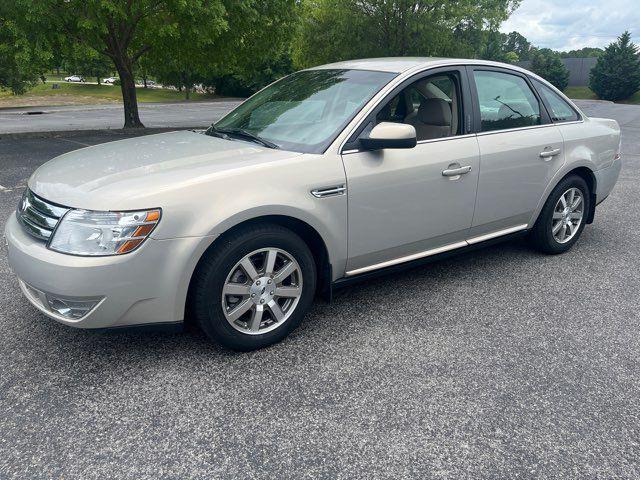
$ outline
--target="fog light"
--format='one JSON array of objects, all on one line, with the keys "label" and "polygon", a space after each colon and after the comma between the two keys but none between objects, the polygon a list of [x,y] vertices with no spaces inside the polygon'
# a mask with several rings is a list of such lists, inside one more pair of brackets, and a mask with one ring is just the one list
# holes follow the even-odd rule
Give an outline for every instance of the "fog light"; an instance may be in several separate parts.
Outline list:
[{"label": "fog light", "polygon": [[73,299],[56,296],[47,293],[46,297],[49,309],[54,313],[56,313],[68,319],[77,320],[82,318],[90,312],[99,302],[101,298],[85,299]]}]

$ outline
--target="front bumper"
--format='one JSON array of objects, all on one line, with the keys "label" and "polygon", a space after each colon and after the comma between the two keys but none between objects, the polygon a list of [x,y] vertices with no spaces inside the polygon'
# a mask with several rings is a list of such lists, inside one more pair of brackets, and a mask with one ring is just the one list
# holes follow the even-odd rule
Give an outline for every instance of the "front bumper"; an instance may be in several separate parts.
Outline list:
[{"label": "front bumper", "polygon": [[[47,249],[44,243],[25,233],[13,214],[5,227],[9,264],[19,279],[21,288],[27,299],[42,312],[61,323],[82,328],[103,328],[174,322],[183,320],[186,296],[191,275],[199,258],[212,241],[213,237],[193,237],[164,240],[147,239],[143,245],[133,252],[124,255],[103,257],[82,257],[58,253]],[[42,299],[43,292],[62,297],[81,299],[89,298],[97,299],[97,304],[89,313],[77,320],[66,318],[51,311]]]}]

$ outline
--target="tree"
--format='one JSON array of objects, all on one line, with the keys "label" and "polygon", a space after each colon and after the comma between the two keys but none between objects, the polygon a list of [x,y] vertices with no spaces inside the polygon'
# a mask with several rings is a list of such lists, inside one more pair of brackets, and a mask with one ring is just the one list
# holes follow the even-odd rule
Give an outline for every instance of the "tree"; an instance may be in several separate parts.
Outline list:
[{"label": "tree", "polygon": [[530,68],[533,72],[544,78],[560,90],[563,90],[567,87],[569,78],[569,72],[561,60],[559,55],[551,50],[544,48],[536,51],[533,55]]},{"label": "tree", "polygon": [[483,59],[501,62],[505,62],[507,60],[505,51],[503,47],[506,39],[506,35],[497,31],[492,31],[487,33],[487,39],[483,47],[480,57]]},{"label": "tree", "polygon": [[254,78],[262,76],[261,70],[277,61],[290,46],[291,35],[295,28],[295,22],[298,8],[294,0],[271,0],[256,2],[230,2],[226,9],[225,22],[218,24],[216,35],[211,35],[214,25],[209,26],[209,40],[197,43],[188,40],[194,38],[207,38],[194,28],[198,23],[187,17],[180,20],[181,28],[168,37],[163,47],[150,55],[148,70],[153,72],[163,84],[173,85],[185,93],[187,100],[195,85],[200,84],[210,85],[213,78],[233,77],[247,84],[254,83]]},{"label": "tree", "polygon": [[304,3],[302,20],[293,49],[294,64],[299,67],[361,57],[418,55],[451,56],[474,56],[479,54],[484,40],[480,33],[485,30],[495,30],[518,4],[520,0],[448,0],[437,2],[426,0],[310,0]]},{"label": "tree", "polygon": [[92,77],[96,78],[97,83],[100,84],[103,77],[109,75],[113,70],[113,64],[109,58],[84,45],[71,42],[65,49],[62,57],[61,66],[69,73],[81,75],[84,77]]},{"label": "tree", "polygon": [[586,47],[577,50],[573,50],[566,52],[560,52],[560,56],[563,58],[584,58],[597,57],[601,56],[604,52],[604,50],[600,48],[594,47]]},{"label": "tree", "polygon": [[[247,25],[248,20],[255,33],[260,25],[272,35],[271,17],[261,17],[259,12],[273,13],[287,7],[293,8],[295,0],[188,0],[15,0],[16,7],[33,32],[40,32],[48,38],[54,38],[59,33],[108,57],[112,62],[119,76],[124,108],[124,128],[143,127],[139,117],[135,84],[135,65],[145,55],[156,50],[158,61],[167,62],[177,61],[184,65],[188,59],[173,57],[194,54],[197,50],[201,56],[210,55],[213,59],[220,49],[209,52],[205,49],[215,44],[222,31],[228,31],[235,14],[247,17],[236,22],[240,25]],[[235,42],[225,45],[233,55],[232,48]],[[235,32],[241,38],[246,38],[245,32]]]},{"label": "tree", "polygon": [[38,77],[43,73],[50,54],[46,46],[32,40],[21,30],[14,20],[10,19],[8,13],[4,9],[4,4],[0,9],[0,89],[9,89],[15,94],[22,94],[32,85],[36,82]]},{"label": "tree", "polygon": [[626,30],[616,41],[607,46],[602,56],[599,57],[596,64],[590,73],[590,88],[602,99],[615,101],[628,98],[640,89],[640,62],[636,45],[632,43],[630,33]]},{"label": "tree", "polygon": [[504,52],[515,52],[517,55],[520,61],[525,61],[530,59],[532,52],[532,47],[529,41],[522,35],[518,32],[514,31],[506,35],[505,41],[503,45]]}]

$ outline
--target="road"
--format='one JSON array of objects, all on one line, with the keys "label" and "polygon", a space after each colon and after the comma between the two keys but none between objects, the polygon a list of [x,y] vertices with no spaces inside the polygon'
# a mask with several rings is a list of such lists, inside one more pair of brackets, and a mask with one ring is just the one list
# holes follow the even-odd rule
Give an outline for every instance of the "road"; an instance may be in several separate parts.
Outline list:
[{"label": "road", "polygon": [[[100,105],[16,108],[12,109],[0,109],[0,135],[11,133],[80,130],[121,129],[123,125],[123,107],[119,104],[103,104]],[[174,127],[179,128],[208,126],[239,103],[236,99],[202,102],[181,102],[160,104],[150,103],[140,104],[139,109],[141,120],[147,127],[159,128]]]},{"label": "road", "polygon": [[[332,305],[317,304],[295,334],[272,348],[247,354],[233,354],[208,343],[201,334],[105,333],[75,330],[55,323],[37,312],[21,295],[2,252],[0,262],[0,426],[0,478],[173,479],[243,478],[419,479],[636,479],[640,477],[640,316],[637,305],[640,288],[640,140],[640,107],[587,103],[589,113],[617,118],[623,126],[623,172],[614,193],[598,208],[595,223],[587,227],[579,243],[567,254],[551,257],[532,252],[519,240],[339,290]],[[17,204],[26,178],[39,164],[62,152],[106,140],[104,136],[0,141],[0,222],[4,222]]]}]

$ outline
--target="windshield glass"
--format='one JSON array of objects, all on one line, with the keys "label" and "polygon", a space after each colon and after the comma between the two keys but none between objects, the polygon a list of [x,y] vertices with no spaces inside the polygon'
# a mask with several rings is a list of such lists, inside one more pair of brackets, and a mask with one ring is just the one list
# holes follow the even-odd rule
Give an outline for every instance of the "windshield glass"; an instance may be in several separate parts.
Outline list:
[{"label": "windshield glass", "polygon": [[360,109],[385,85],[397,75],[393,73],[358,70],[312,70],[297,72],[280,80],[254,95],[214,125],[215,129],[226,130],[234,129],[243,130],[274,144],[283,149],[308,153],[322,153]]}]

